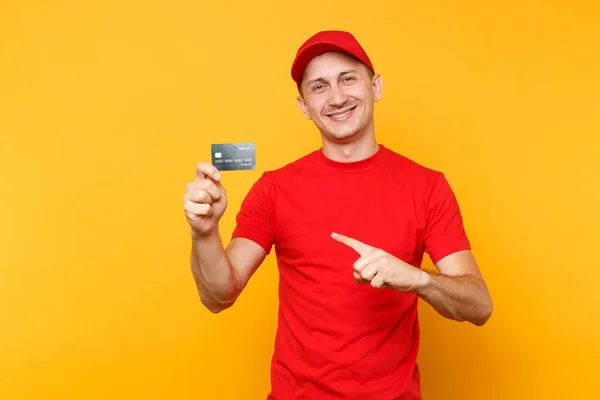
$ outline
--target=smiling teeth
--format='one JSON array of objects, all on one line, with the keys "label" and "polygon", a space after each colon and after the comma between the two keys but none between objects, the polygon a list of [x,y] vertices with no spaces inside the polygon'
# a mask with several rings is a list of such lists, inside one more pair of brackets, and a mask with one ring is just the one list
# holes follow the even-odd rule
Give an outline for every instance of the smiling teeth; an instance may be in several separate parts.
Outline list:
[{"label": "smiling teeth", "polygon": [[351,110],[349,110],[341,114],[334,115],[330,116],[335,119],[341,119],[345,117],[349,114]]}]

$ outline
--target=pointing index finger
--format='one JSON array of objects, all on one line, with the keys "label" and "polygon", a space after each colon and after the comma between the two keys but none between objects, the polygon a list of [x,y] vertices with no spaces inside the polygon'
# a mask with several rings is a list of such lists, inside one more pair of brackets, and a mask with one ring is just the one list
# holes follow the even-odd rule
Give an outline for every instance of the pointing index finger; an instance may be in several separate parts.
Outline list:
[{"label": "pointing index finger", "polygon": [[333,232],[331,235],[333,239],[351,248],[356,251],[359,255],[363,256],[371,252],[374,249],[370,246],[353,238],[348,237],[344,235]]}]

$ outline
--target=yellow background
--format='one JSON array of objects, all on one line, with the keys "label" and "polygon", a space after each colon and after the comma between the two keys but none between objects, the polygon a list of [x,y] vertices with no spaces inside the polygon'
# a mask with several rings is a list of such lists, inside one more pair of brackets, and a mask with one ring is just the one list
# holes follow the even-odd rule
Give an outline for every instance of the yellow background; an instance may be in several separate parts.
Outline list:
[{"label": "yellow background", "polygon": [[377,138],[393,150],[446,173],[459,199],[474,249],[496,304],[490,323],[481,328],[444,320],[421,302],[422,342],[420,358],[425,399],[593,399],[598,395],[600,272],[598,259],[600,166],[600,7],[596,1],[342,1],[337,2],[231,1],[10,1],[0,4],[0,399],[264,399],[269,389],[269,365],[276,325],[277,272],[274,258],[270,255],[234,308],[216,316],[201,308],[189,269],[189,237],[181,205],[186,183],[193,178],[197,161],[210,159],[210,143],[256,141],[258,170],[223,174],[230,201],[221,229],[227,242],[243,195],[264,170],[277,168],[321,146],[319,134],[297,109],[289,68],[298,45],[319,29],[350,29],[362,42],[385,81],[383,97],[376,109]]}]

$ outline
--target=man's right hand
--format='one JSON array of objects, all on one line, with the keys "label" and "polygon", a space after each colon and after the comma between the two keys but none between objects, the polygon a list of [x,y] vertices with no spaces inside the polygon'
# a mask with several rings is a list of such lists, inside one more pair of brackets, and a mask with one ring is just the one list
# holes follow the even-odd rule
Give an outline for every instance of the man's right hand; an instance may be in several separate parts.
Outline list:
[{"label": "man's right hand", "polygon": [[220,182],[221,177],[218,170],[210,163],[201,162],[197,164],[196,177],[193,182],[187,183],[186,192],[183,198],[184,204],[184,210],[194,238],[208,235],[217,227],[220,219],[224,213],[227,205],[226,198],[226,192]]}]

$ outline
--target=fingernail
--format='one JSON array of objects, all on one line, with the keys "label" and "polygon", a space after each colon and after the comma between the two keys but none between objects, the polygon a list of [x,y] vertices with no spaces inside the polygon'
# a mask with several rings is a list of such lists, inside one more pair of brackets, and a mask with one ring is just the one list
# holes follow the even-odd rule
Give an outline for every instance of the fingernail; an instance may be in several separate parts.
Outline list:
[{"label": "fingernail", "polygon": [[219,180],[221,177],[220,173],[218,171],[216,174],[215,172],[214,178],[217,180]]}]

